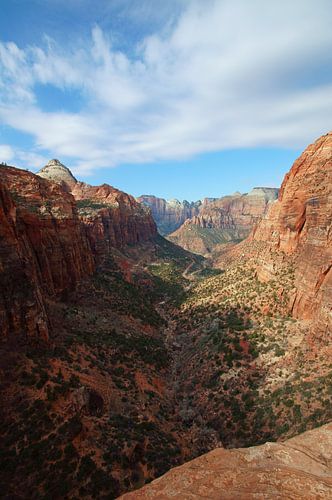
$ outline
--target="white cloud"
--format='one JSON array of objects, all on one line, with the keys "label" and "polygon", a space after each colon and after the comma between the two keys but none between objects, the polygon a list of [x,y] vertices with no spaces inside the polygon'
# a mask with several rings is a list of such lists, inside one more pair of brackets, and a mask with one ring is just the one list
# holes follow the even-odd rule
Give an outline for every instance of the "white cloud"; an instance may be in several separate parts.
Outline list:
[{"label": "white cloud", "polygon": [[41,155],[32,151],[25,151],[17,148],[14,150],[10,145],[6,144],[0,144],[0,162],[4,162],[11,165],[15,165],[16,162],[19,162],[17,166],[19,166],[23,164],[28,167],[32,169],[38,169],[45,165],[49,159],[49,156]]},{"label": "white cloud", "polygon": [[[44,47],[19,48],[14,43],[0,44],[0,118],[8,125],[35,137],[35,155],[40,151],[49,152],[51,156],[71,158],[78,171],[85,172],[101,166],[110,166],[125,162],[148,162],[163,159],[179,159],[198,153],[229,148],[264,146],[302,147],[317,136],[331,128],[332,102],[332,71],[328,72],[332,39],[332,13],[329,0],[283,0],[273,3],[260,0],[191,1],[175,23],[163,30],[142,40],[130,55],[117,51],[111,42],[112,38],[95,25],[90,41],[72,47],[47,39]],[[38,105],[35,84],[50,84],[64,91],[69,89],[78,92],[83,102],[81,111],[76,113],[62,111],[46,112]]]},{"label": "white cloud", "polygon": [[11,146],[4,144],[0,144],[0,162],[7,162],[11,160],[14,156],[14,152]]}]

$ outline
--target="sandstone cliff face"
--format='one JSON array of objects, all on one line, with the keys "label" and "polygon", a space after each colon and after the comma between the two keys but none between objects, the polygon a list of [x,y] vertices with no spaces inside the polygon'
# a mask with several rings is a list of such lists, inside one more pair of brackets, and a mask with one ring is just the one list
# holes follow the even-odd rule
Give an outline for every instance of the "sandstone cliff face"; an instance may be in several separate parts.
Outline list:
[{"label": "sandstone cliff face", "polygon": [[[0,291],[0,321],[1,337],[23,340],[29,337],[48,339],[50,327],[45,306],[45,299],[59,297],[75,287],[80,280],[92,274],[96,266],[114,247],[118,248],[152,239],[157,233],[156,227],[150,213],[130,196],[107,185],[96,187],[77,182],[68,169],[57,162],[53,161],[38,176],[28,172],[11,167],[1,167],[0,195]],[[70,192],[72,190],[77,202]]]},{"label": "sandstone cliff face", "polygon": [[276,200],[278,196],[278,190],[273,188],[254,188],[250,193],[242,195],[239,194],[223,197],[204,205],[199,214],[187,223],[195,224],[201,227],[207,227],[225,229],[233,229],[239,234],[248,234],[253,226],[262,216],[266,211],[268,204],[272,201]]},{"label": "sandstone cliff face", "polygon": [[90,274],[94,268],[94,260],[84,228],[79,220],[74,199],[58,185],[42,179],[28,172],[9,167],[1,167],[1,201],[0,215],[1,221],[0,270],[1,296],[0,311],[1,337],[23,338],[30,337],[47,338],[49,329],[44,301],[45,297],[58,296],[75,285],[78,280]]},{"label": "sandstone cliff face", "polygon": [[[332,332],[332,225],[332,133],[329,133],[310,145],[296,161],[284,180],[280,192],[278,202],[272,205],[265,218],[260,223],[252,236],[253,241],[263,244],[264,248],[260,254],[260,263],[258,267],[258,274],[261,279],[268,279],[273,277],[275,269],[278,265],[278,258],[288,259],[294,262],[295,274],[295,288],[292,302],[290,306],[294,317],[304,319],[314,319],[317,328],[327,332]],[[277,251],[278,257],[274,256]]]},{"label": "sandstone cliff face", "polygon": [[242,195],[237,193],[204,203],[203,204],[198,214],[192,218],[187,220],[178,230],[170,235],[170,240],[186,249],[197,253],[206,254],[212,251],[217,244],[235,241],[239,241],[247,237],[253,227],[261,218],[265,213],[270,204],[277,199],[278,194],[278,190],[274,188],[254,188],[250,193]]},{"label": "sandstone cliff face", "polygon": [[184,223],[184,221],[198,214],[201,205],[200,201],[190,203],[185,200],[181,202],[175,199],[171,200],[167,200],[149,195],[143,195],[136,199],[151,209],[152,215],[157,225],[159,233],[163,235],[169,234],[173,232]]},{"label": "sandstone cliff face", "polygon": [[173,469],[160,478],[139,490],[124,495],[120,498],[124,500],[135,499],[154,499],[163,500],[170,499],[183,500],[207,498],[212,499],[232,499],[247,500],[261,498],[277,498],[282,500],[291,499],[326,499],[332,497],[332,424],[328,424],[322,427],[305,433],[282,443],[267,443],[261,446],[249,448],[228,450],[222,449],[216,449],[192,461]]},{"label": "sandstone cliff face", "polygon": [[157,234],[157,228],[149,210],[139,203],[133,197],[114,188],[106,184],[94,187],[78,181],[73,187],[71,191],[77,202],[80,216],[86,227],[91,246],[95,254],[102,255],[113,247],[121,248],[126,245],[132,245],[144,242],[153,239]]},{"label": "sandstone cliff face", "polygon": [[84,223],[93,252],[100,258],[113,247],[121,248],[126,245],[131,245],[147,241],[155,237],[157,233],[156,225],[148,209],[143,206],[131,196],[107,184],[99,186],[93,186],[76,180],[69,169],[56,160],[52,160],[36,174],[57,183],[64,187],[73,195],[77,202],[79,216]]}]

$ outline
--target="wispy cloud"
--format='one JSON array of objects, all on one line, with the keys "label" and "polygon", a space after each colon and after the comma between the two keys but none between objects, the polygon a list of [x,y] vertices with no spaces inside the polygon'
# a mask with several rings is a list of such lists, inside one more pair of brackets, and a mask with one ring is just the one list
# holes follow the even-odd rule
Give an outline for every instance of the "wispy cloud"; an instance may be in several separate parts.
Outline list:
[{"label": "wispy cloud", "polygon": [[0,144],[0,161],[6,162],[12,160],[14,157],[15,156],[14,151],[11,146],[10,146],[6,144]]},{"label": "wispy cloud", "polygon": [[[199,153],[229,148],[263,146],[299,147],[331,128],[332,102],[332,72],[330,66],[332,11],[329,0],[300,0],[272,2],[237,0],[190,2],[175,22],[159,32],[142,39],[129,54],[117,50],[111,42],[113,36],[94,25],[90,40],[69,46],[45,37],[44,46],[19,47],[13,43],[0,43],[0,117],[5,124],[32,135],[35,141],[34,154],[70,157],[77,171],[86,172],[95,168],[130,162],[148,162],[165,159],[178,159]],[[81,112],[73,113],[62,110],[47,112],[40,106],[35,85],[53,85],[63,91],[74,90],[82,101]]]}]

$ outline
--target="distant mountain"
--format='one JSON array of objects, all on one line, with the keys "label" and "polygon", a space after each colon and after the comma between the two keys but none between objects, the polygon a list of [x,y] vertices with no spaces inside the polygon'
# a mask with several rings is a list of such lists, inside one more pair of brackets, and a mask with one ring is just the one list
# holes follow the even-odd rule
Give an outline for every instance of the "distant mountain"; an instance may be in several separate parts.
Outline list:
[{"label": "distant mountain", "polygon": [[239,242],[248,236],[252,228],[261,218],[266,212],[269,205],[278,198],[278,189],[274,188],[260,187],[256,187],[247,194],[242,194],[237,192],[232,195],[207,201],[201,205],[198,215],[186,220],[180,228],[169,236],[170,240],[175,243],[190,251],[204,255],[209,253],[214,249],[216,245],[231,242]]},{"label": "distant mountain", "polygon": [[152,215],[156,223],[158,230],[161,235],[167,235],[173,232],[181,226],[184,222],[186,220],[198,214],[202,203],[201,201],[189,202],[185,200],[181,202],[177,199],[167,200],[151,195],[143,195],[137,198],[137,201],[147,206],[151,209]]}]

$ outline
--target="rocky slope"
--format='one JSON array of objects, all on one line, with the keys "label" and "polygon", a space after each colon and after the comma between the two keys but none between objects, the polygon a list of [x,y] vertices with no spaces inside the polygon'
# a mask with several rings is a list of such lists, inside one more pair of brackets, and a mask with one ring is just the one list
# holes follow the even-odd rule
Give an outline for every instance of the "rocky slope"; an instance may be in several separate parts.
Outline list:
[{"label": "rocky slope", "polygon": [[250,193],[242,195],[239,192],[234,195],[223,197],[202,205],[198,214],[190,219],[187,219],[180,228],[169,236],[170,240],[186,249],[203,255],[211,252],[216,245],[229,242],[237,242],[242,240],[248,236],[252,228],[261,218],[266,212],[270,204],[277,199],[278,194],[278,190],[273,188],[254,188]]},{"label": "rocky slope", "polygon": [[332,424],[328,424],[320,428],[305,433],[281,443],[267,443],[261,446],[243,449],[224,450],[220,448],[172,470],[152,483],[137,491],[121,496],[123,500],[138,499],[156,499],[161,500],[174,499],[183,500],[207,498],[212,499],[230,499],[248,500],[260,498],[297,499],[326,499],[332,497]]},{"label": "rocky slope", "polygon": [[[186,429],[178,419],[170,382],[172,370],[170,352],[164,339],[165,319],[159,314],[157,304],[166,300],[171,308],[183,295],[183,271],[201,261],[158,236],[151,215],[131,197],[108,186],[93,187],[77,182],[71,188],[60,176],[54,182],[12,167],[1,166],[0,201],[0,308],[1,331],[0,354],[0,487],[3,498],[114,498],[122,492],[139,486],[192,456]],[[70,191],[75,190],[76,201]]]},{"label": "rocky slope", "polygon": [[160,234],[165,235],[172,233],[179,227],[182,225],[185,220],[198,214],[201,205],[201,201],[193,202],[189,202],[185,200],[181,202],[175,199],[171,200],[167,200],[150,195],[143,195],[136,199],[138,201],[151,209],[152,215],[157,225]]}]

